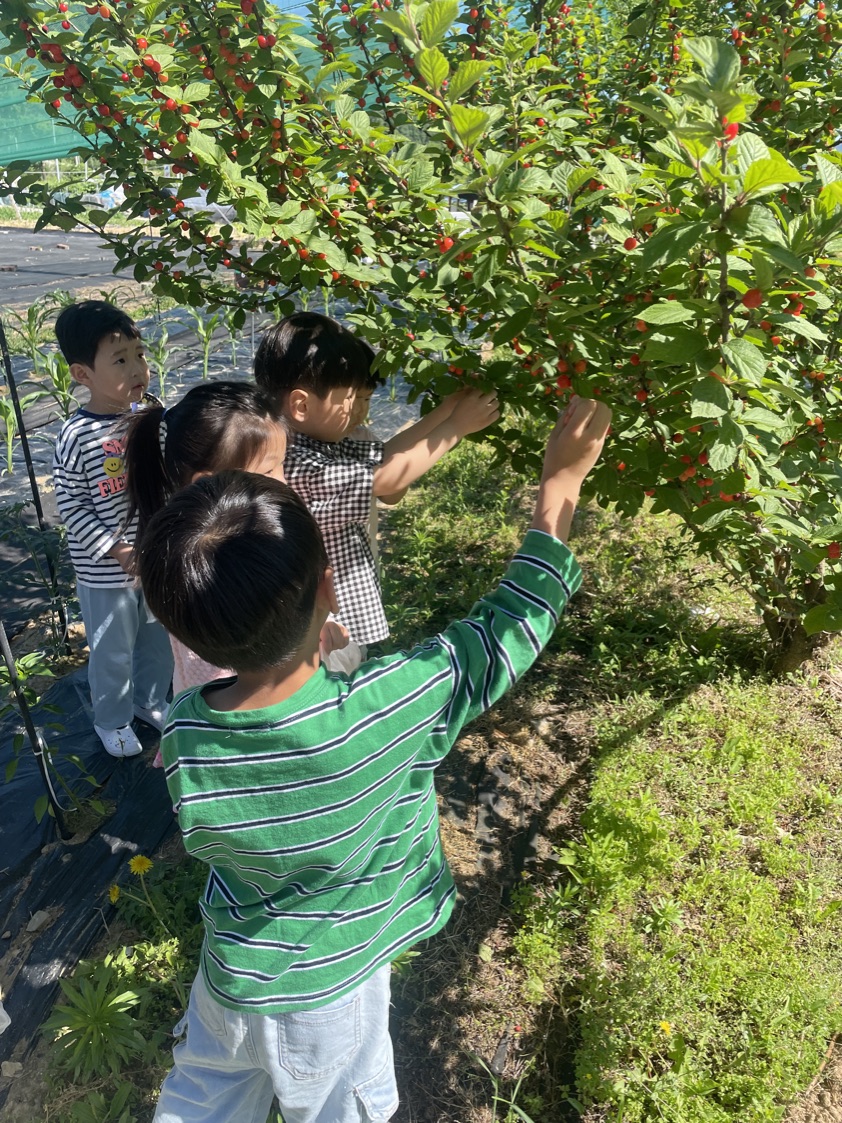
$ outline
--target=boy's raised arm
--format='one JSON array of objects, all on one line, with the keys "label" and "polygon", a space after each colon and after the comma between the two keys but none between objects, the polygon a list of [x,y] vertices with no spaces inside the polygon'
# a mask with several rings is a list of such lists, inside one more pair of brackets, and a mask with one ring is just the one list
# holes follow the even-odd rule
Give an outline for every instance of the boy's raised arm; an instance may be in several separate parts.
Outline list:
[{"label": "boy's raised arm", "polygon": [[[485,429],[499,418],[500,412],[496,394],[469,390],[453,396],[456,400],[449,414],[444,411],[448,398],[438,407],[444,415],[432,429],[426,424],[426,418],[411,428],[398,435],[384,446],[384,460],[374,471],[374,495],[390,497],[412,484],[448,452],[452,450],[465,435]],[[433,417],[435,410],[427,417]]]},{"label": "boy's raised arm", "polygon": [[443,634],[454,669],[454,690],[447,713],[449,736],[454,740],[462,726],[490,707],[530,667],[552,635],[565,604],[581,582],[581,569],[565,544],[583,480],[597,461],[610,423],[611,413],[602,403],[574,398],[556,425],[548,441],[535,512],[530,529],[499,585],[480,599],[466,618],[455,622]]},{"label": "boy's raised arm", "polygon": [[573,514],[577,505],[582,483],[597,461],[610,425],[611,412],[604,404],[593,400],[574,397],[565,411],[559,418],[550,436],[545,453],[542,474],[531,527],[546,532],[566,543],[569,536]]}]

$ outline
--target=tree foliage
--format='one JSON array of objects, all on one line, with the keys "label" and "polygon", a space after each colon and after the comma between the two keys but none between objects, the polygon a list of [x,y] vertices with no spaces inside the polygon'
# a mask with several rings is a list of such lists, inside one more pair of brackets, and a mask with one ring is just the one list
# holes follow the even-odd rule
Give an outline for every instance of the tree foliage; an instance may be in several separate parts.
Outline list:
[{"label": "tree foliage", "polygon": [[[607,400],[616,413],[611,444],[590,485],[597,498],[631,515],[649,496],[656,509],[677,512],[698,544],[750,589],[775,641],[780,666],[796,665],[810,651],[811,635],[842,627],[842,500],[838,290],[842,245],[842,166],[834,121],[842,99],[831,15],[822,3],[762,3],[749,10],[698,0],[654,0],[630,10],[618,4],[459,5],[458,0],[316,2],[306,26],[259,0],[51,5],[7,0],[0,25],[17,53],[11,65],[48,112],[79,134],[80,151],[101,161],[107,181],[126,188],[125,214],[152,217],[130,234],[109,234],[108,215],[42,196],[44,222],[72,224],[81,218],[104,231],[122,265],[185,304],[289,311],[294,294],[325,290],[351,303],[350,318],[379,350],[383,373],[400,369],[414,387],[440,395],[466,379],[497,387],[509,407],[508,422],[491,438],[520,465],[536,460],[528,417],[550,414],[570,389]],[[233,206],[237,219],[224,227],[184,203],[205,190],[210,201]],[[6,189],[31,199],[40,189],[25,167],[6,169]]]}]

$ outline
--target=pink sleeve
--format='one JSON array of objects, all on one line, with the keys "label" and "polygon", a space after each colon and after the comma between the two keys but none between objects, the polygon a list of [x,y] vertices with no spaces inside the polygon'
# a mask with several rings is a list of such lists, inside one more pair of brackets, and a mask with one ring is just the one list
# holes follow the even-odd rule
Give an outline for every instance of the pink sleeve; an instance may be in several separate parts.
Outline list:
[{"label": "pink sleeve", "polygon": [[170,636],[171,645],[174,657],[173,692],[174,696],[186,689],[233,675],[232,671],[215,667],[207,663],[174,637]]}]

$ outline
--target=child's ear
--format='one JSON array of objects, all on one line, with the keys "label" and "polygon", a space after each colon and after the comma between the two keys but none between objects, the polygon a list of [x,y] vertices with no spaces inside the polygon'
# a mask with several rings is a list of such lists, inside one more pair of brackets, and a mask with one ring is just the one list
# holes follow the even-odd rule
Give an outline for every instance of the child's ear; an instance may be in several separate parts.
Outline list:
[{"label": "child's ear", "polygon": [[307,420],[309,411],[309,393],[306,389],[296,388],[289,393],[287,400],[287,415],[292,422],[297,423],[305,422]]},{"label": "child's ear", "polygon": [[77,362],[70,364],[69,371],[72,379],[79,384],[90,387],[91,381],[91,376],[92,372],[90,367],[82,363]]},{"label": "child's ear", "polygon": [[338,601],[335,590],[334,577],[334,573],[332,568],[328,566],[325,571],[318,588],[317,597],[322,596],[326,601],[330,613],[337,615],[339,611]]}]

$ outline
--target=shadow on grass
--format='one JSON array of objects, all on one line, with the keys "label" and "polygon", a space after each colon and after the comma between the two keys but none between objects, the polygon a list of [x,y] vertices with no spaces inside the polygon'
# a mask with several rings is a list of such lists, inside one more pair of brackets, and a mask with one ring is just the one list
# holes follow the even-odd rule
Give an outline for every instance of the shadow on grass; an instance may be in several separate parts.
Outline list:
[{"label": "shadow on grass", "polygon": [[[766,636],[731,590],[698,574],[685,581],[681,571],[687,560],[679,556],[663,581],[645,572],[654,545],[606,544],[615,554],[586,569],[585,584],[541,659],[514,692],[478,723],[488,722],[485,766],[456,747],[439,770],[438,786],[445,815],[474,830],[479,855],[476,874],[459,879],[460,902],[447,928],[423,949],[406,981],[398,986],[394,1032],[399,1081],[404,1100],[395,1123],[486,1119],[498,1093],[497,1118],[506,1119],[508,1097],[539,1123],[570,1123],[579,1118],[573,1063],[578,1041],[575,969],[549,999],[530,1010],[526,1032],[514,1034],[514,1010],[524,1006],[516,984],[501,978],[499,994],[491,994],[477,970],[488,941],[510,924],[511,890],[526,871],[550,882],[559,880],[559,866],[546,858],[548,847],[559,848],[580,837],[579,814],[587,804],[598,722],[601,759],[645,733],[700,687],[724,678],[753,677],[764,671]],[[444,627],[458,612],[467,612],[477,582],[460,574],[459,564],[452,559],[439,567],[427,588],[428,619],[416,611],[402,616],[407,642]],[[534,726],[537,713],[549,728],[543,741],[553,760],[538,760],[527,781],[510,783],[513,773],[493,748],[501,724]],[[472,1040],[484,1039],[483,1062],[500,1073],[497,1086],[467,1054],[463,1026],[486,1021],[496,1005],[497,1040],[479,1032]],[[652,840],[628,834],[628,824],[616,821],[613,834],[646,861]],[[562,761],[567,767],[562,782],[550,784]],[[531,1069],[522,1087],[517,1084],[531,1057]]]}]

